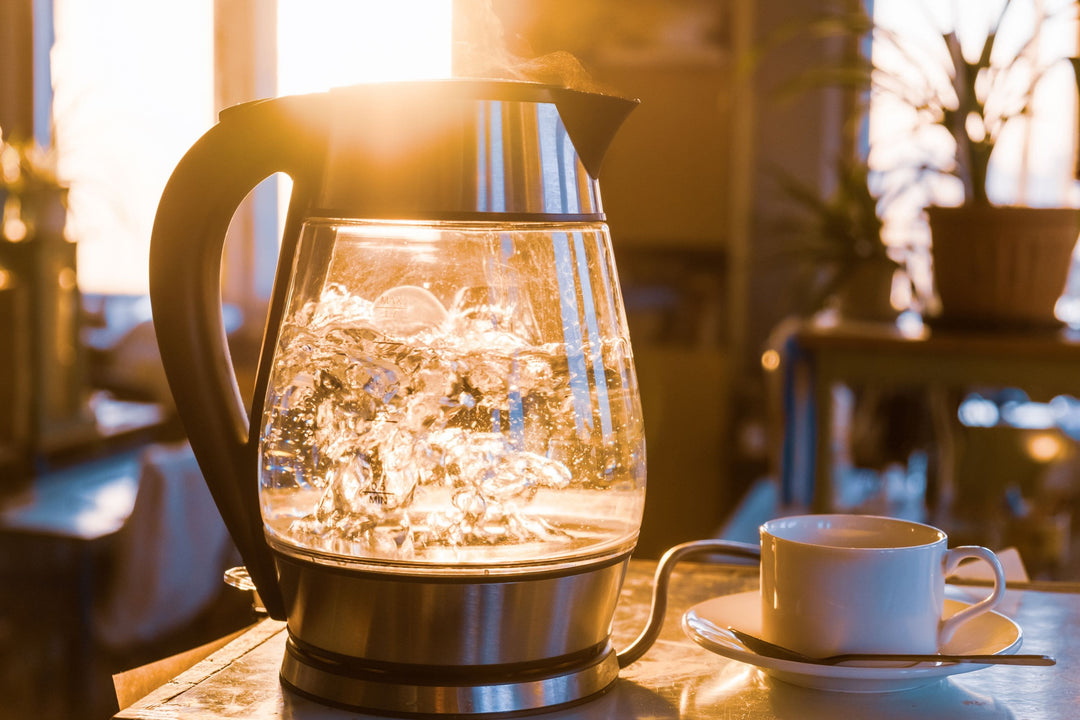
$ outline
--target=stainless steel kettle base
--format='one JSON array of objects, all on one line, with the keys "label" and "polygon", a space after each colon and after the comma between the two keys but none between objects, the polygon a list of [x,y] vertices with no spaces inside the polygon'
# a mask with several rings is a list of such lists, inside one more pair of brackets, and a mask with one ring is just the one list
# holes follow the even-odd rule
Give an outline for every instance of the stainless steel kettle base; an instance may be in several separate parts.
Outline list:
[{"label": "stainless steel kettle base", "polygon": [[305,650],[289,637],[281,669],[281,680],[299,694],[319,702],[348,709],[382,713],[400,716],[484,717],[510,717],[555,709],[583,702],[604,693],[618,676],[619,665],[615,652],[609,643],[596,653],[583,658],[538,664],[531,667],[489,666],[478,668],[405,668],[369,668],[359,659],[333,659]]}]

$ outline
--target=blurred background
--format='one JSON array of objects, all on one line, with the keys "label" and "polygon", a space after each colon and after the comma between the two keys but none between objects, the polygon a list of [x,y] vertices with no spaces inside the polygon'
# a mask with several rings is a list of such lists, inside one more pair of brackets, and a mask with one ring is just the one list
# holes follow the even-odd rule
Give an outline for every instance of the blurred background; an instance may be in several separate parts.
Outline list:
[{"label": "blurred background", "polygon": [[[756,542],[758,523],[779,514],[812,510],[868,511],[935,522],[961,541],[1018,549],[1032,579],[1080,580],[1080,555],[1074,552],[1080,425],[1080,348],[1068,323],[1080,324],[1080,277],[1059,261],[1060,281],[1031,270],[1033,283],[1054,288],[1055,316],[1043,320],[958,322],[941,313],[925,207],[970,202],[958,145],[989,142],[994,152],[986,185],[992,203],[1076,207],[1077,82],[1068,59],[1079,54],[1076,3],[1031,0],[940,3],[893,0],[419,0],[388,2],[362,0],[0,0],[0,629],[0,718],[105,718],[117,710],[111,675],[217,639],[253,621],[250,597],[221,583],[222,571],[239,562],[185,444],[158,358],[147,293],[147,258],[151,226],[161,190],[180,157],[226,107],[249,100],[369,81],[451,77],[484,53],[505,61],[569,52],[596,83],[642,101],[614,142],[600,174],[642,391],[648,447],[648,496],[637,556],[654,559],[675,543],[709,536]],[[271,177],[252,192],[230,227],[221,282],[230,344],[242,390],[251,387],[289,188],[287,177]],[[1009,66],[1037,91],[1020,96],[1007,130],[963,113],[961,141],[948,134],[960,101],[951,84],[961,66],[987,81]],[[975,63],[990,29],[1000,29],[993,69]],[[975,282],[978,294],[1005,281]],[[925,100],[940,89],[943,105]]]}]

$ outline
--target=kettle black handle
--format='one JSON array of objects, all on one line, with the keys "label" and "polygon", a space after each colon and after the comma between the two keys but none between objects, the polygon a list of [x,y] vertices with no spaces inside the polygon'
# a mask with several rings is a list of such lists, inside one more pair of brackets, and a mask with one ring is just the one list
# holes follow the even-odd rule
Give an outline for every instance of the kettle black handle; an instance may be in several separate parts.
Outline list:
[{"label": "kettle black handle", "polygon": [[[260,181],[279,171],[294,178],[293,208],[313,179],[325,153],[325,134],[320,130],[325,113],[318,96],[297,96],[247,103],[222,112],[220,122],[199,139],[179,163],[163,192],[153,227],[150,252],[150,298],[161,357],[179,415],[210,491],[271,617],[283,620],[285,612],[273,560],[264,538],[258,498],[257,438],[244,408],[227,344],[222,317],[220,282],[222,252],[229,223],[241,201]],[[274,297],[284,294],[283,277],[287,279],[288,267],[279,268]],[[267,322],[267,333],[271,346],[277,335],[273,316]],[[273,350],[264,343],[264,354]]]}]

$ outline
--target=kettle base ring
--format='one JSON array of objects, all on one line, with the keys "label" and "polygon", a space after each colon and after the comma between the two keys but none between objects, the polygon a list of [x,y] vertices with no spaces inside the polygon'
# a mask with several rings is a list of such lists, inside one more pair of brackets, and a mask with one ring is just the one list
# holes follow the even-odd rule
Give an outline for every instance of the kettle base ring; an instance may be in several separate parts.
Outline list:
[{"label": "kettle base ring", "polygon": [[287,643],[280,674],[283,683],[298,694],[316,701],[346,709],[390,714],[405,717],[513,717],[562,708],[588,701],[606,692],[618,676],[619,664],[614,649],[607,643],[597,655],[570,666],[562,662],[554,664],[546,674],[541,667],[517,679],[510,669],[500,670],[499,666],[484,666],[473,679],[456,671],[442,682],[426,673],[422,683],[408,673],[373,673],[329,663],[304,649],[290,638]]}]

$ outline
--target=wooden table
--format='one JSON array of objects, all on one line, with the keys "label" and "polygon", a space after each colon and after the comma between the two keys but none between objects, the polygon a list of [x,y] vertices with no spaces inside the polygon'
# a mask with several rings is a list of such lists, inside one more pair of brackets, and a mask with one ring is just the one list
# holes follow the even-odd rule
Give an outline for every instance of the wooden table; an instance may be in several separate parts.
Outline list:
[{"label": "wooden table", "polygon": [[949,391],[1017,387],[1034,396],[1080,395],[1080,335],[1065,330],[1026,334],[965,332],[932,329],[917,323],[908,326],[851,322],[829,323],[814,319],[785,328],[774,338],[774,349],[778,350],[784,437],[781,462],[781,482],[784,504],[826,511],[832,509],[834,459],[830,432],[833,414],[832,387],[836,384],[921,388],[931,397],[945,397]]},{"label": "wooden table", "polygon": [[[996,718],[1055,719],[1075,717],[1080,705],[1080,593],[1080,584],[1026,585],[1007,591],[1001,610],[1020,624],[1024,633],[1024,651],[1056,655],[1059,664],[1052,668],[992,667],[943,679],[918,689],[888,693],[838,693],[807,689],[770,679],[755,667],[708,652],[687,638],[680,627],[681,615],[694,604],[714,596],[756,589],[757,567],[718,564],[680,563],[672,577],[666,621],[658,641],[640,660],[624,669],[610,692],[577,708],[534,716],[561,720],[578,719],[661,720],[680,718],[819,720],[840,718],[886,720],[905,718],[967,720]],[[285,637],[284,624],[268,619],[116,716],[129,720],[246,718],[250,720],[339,720],[374,717],[336,710],[296,696],[281,686],[278,677]],[[618,647],[625,647],[644,625],[651,595],[653,562],[632,560],[615,619],[614,638]],[[985,588],[958,587],[954,592],[984,594]]]}]

